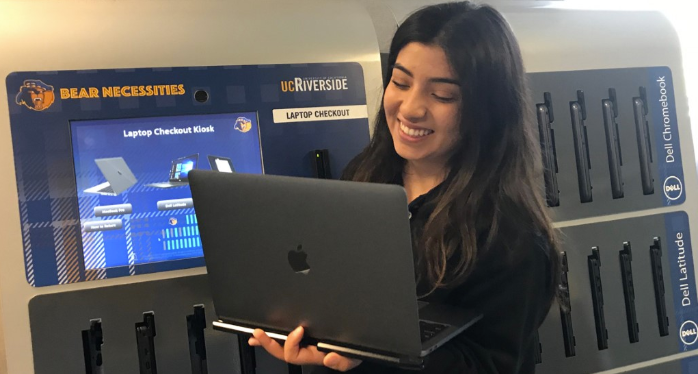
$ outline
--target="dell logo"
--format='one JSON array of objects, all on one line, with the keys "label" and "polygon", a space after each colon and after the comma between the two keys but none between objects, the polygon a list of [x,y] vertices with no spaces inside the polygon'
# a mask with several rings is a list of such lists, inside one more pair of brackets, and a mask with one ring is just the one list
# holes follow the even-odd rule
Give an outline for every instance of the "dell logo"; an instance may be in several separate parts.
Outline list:
[{"label": "dell logo", "polygon": [[664,193],[667,198],[668,199],[673,201],[679,199],[682,195],[683,188],[681,180],[675,176],[670,176],[664,180]]},{"label": "dell logo", "polygon": [[681,341],[686,345],[693,345],[698,339],[698,325],[691,320],[687,320],[681,325],[679,333]]},{"label": "dell logo", "polygon": [[310,272],[310,268],[307,262],[307,253],[304,252],[300,243],[294,251],[292,250],[288,252],[288,261],[290,265],[294,272],[306,275]]}]

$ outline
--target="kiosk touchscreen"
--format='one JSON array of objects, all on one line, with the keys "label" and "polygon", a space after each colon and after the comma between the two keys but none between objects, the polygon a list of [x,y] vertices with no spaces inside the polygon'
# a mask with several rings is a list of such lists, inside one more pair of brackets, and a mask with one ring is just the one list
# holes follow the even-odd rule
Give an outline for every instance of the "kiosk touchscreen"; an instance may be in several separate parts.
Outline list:
[{"label": "kiosk touchscreen", "polygon": [[[244,113],[195,115],[185,116],[71,121],[70,125],[83,249],[86,270],[168,261],[202,256],[202,249],[188,183],[188,173],[195,169],[210,169],[228,173],[234,162],[237,173],[263,173],[260,142],[256,112]],[[108,188],[110,193],[100,192],[97,188]]]}]

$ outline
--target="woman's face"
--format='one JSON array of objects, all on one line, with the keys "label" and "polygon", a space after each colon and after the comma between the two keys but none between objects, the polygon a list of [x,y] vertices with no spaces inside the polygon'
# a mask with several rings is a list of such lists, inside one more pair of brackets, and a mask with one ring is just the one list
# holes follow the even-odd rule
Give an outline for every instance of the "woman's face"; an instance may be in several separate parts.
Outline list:
[{"label": "woman's face", "polygon": [[383,103],[389,129],[398,155],[409,161],[445,165],[455,145],[459,140],[459,130],[461,99],[460,86],[456,76],[447,60],[445,53],[440,47],[413,42],[407,45],[399,52],[392,73],[392,77],[385,91]]}]

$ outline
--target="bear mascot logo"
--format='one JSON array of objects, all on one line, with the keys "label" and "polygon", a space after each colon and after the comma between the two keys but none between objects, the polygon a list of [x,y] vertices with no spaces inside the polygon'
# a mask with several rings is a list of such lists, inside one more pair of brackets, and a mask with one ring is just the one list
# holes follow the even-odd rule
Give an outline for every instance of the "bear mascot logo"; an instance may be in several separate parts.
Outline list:
[{"label": "bear mascot logo", "polygon": [[250,119],[243,117],[239,117],[236,121],[234,127],[234,129],[239,131],[243,133],[250,131],[252,127],[252,123]]},{"label": "bear mascot logo", "polygon": [[25,80],[20,88],[19,92],[16,97],[16,103],[19,105],[23,105],[32,110],[41,111],[48,109],[53,103],[55,99],[54,88],[53,86],[48,85],[40,80]]}]

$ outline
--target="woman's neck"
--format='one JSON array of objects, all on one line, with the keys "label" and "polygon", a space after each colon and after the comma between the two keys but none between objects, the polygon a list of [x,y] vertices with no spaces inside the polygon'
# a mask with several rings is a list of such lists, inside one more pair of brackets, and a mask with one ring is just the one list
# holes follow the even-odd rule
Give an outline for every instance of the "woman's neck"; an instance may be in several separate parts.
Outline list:
[{"label": "woman's neck", "polygon": [[408,201],[410,202],[429,191],[440,184],[445,178],[447,174],[447,170],[445,165],[441,164],[407,161],[404,168],[403,177],[403,184],[407,194]]}]

